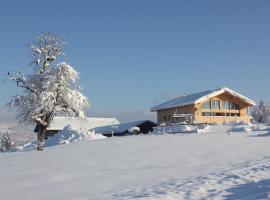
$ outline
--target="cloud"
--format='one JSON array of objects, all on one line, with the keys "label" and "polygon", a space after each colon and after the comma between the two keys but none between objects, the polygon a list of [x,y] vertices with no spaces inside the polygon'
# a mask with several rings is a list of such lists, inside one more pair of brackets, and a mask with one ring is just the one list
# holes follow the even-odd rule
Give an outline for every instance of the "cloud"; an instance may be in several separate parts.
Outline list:
[{"label": "cloud", "polygon": [[3,128],[7,128],[12,127],[18,124],[15,117],[17,115],[14,112],[10,111],[5,107],[0,110],[0,127]]},{"label": "cloud", "polygon": [[134,121],[143,120],[149,120],[156,121],[156,114],[151,112],[147,110],[138,110],[134,111],[130,110],[124,111],[118,111],[120,110],[115,111],[109,110],[111,111],[101,111],[91,110],[86,114],[90,117],[114,117],[116,118],[122,123]]},{"label": "cloud", "polygon": [[[107,111],[101,110],[91,110],[87,112],[87,116],[90,117],[104,117],[104,118],[108,117],[112,117],[116,118],[122,123],[134,121],[145,120],[149,120],[156,121],[156,113],[151,112],[148,110],[111,110]],[[2,108],[0,111],[0,128],[8,128],[16,126],[18,126],[18,124],[15,117],[17,113],[10,111],[6,108]]]}]

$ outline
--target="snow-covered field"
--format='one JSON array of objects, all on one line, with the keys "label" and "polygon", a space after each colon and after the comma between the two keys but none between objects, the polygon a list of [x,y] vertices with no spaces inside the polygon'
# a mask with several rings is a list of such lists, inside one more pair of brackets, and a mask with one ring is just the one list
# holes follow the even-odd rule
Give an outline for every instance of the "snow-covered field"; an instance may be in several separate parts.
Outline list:
[{"label": "snow-covered field", "polygon": [[0,199],[45,200],[106,200],[143,199],[150,200],[155,199],[170,200],[193,199],[270,199],[270,135],[267,129],[263,131],[252,131],[246,126],[232,126],[226,125],[208,127],[206,133],[146,135],[108,138],[99,140],[85,141],[46,148],[44,152],[29,151],[25,152],[5,153],[0,154]]}]

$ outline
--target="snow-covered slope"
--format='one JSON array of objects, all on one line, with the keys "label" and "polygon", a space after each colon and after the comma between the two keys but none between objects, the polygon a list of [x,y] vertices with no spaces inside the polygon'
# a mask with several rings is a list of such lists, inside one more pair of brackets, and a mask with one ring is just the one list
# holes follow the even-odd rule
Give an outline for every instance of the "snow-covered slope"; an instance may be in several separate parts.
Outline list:
[{"label": "snow-covered slope", "polygon": [[269,146],[270,138],[266,131],[236,134],[221,133],[217,134],[209,133],[200,134],[150,135],[108,138],[110,139],[88,141],[46,148],[44,152],[36,152],[36,151],[0,154],[0,199],[13,199],[28,200],[36,199],[43,200],[53,199],[62,200],[96,200],[145,199],[149,200],[156,199],[168,200],[195,199],[244,199],[240,197],[252,197],[247,199],[256,199],[256,195],[270,199],[269,195],[270,169]]}]

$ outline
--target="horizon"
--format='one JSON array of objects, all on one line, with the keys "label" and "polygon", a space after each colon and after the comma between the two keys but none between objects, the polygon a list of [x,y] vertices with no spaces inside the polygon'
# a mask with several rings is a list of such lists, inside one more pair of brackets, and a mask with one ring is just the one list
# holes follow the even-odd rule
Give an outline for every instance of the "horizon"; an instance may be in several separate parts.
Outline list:
[{"label": "horizon", "polygon": [[[270,17],[270,2],[264,1],[259,3],[255,1],[234,1],[218,2],[212,1],[196,2],[172,1],[168,2],[158,1],[136,1],[131,2],[121,1],[83,2],[60,2],[47,1],[50,6],[44,15],[38,4],[31,0],[26,3],[18,1],[4,1],[0,9],[0,19],[2,26],[2,32],[0,53],[2,54],[0,73],[2,79],[0,104],[2,108],[12,97],[21,91],[13,83],[6,80],[7,73],[17,68],[29,71],[30,54],[25,44],[31,43],[36,35],[49,32],[63,36],[68,44],[66,50],[68,62],[80,73],[83,92],[91,101],[91,107],[87,113],[89,117],[116,117],[122,122],[136,121],[142,119],[156,120],[156,114],[150,112],[150,108],[162,102],[178,96],[221,87],[228,87],[257,102],[261,100],[270,102],[270,95],[267,91],[268,79],[270,72],[270,28],[268,24]],[[4,122],[10,120],[5,112],[1,112],[0,120]]]}]

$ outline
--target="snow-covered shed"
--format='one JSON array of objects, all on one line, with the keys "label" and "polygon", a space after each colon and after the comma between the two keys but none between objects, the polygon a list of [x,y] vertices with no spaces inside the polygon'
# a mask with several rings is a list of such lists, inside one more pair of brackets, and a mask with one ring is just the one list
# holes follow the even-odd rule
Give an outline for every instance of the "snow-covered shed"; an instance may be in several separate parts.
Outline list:
[{"label": "snow-covered shed", "polygon": [[[89,130],[97,127],[104,126],[109,126],[121,123],[115,118],[87,118],[83,119],[74,117],[55,117],[51,125],[47,128],[46,137],[53,135],[62,130],[67,126],[69,125],[74,129],[84,129]],[[38,132],[38,127],[36,127],[34,132]]]},{"label": "snow-covered shed", "polygon": [[100,127],[93,128],[94,131],[108,137],[112,136],[122,136],[136,134],[136,131],[138,131],[137,133],[147,134],[148,133],[153,131],[153,128],[157,126],[157,124],[149,120],[141,120],[143,121],[138,121],[126,123],[112,125]]},{"label": "snow-covered shed", "polygon": [[169,123],[191,122],[196,123],[209,123],[224,122],[241,121],[249,123],[251,121],[251,117],[249,113],[249,107],[257,105],[254,101],[248,98],[233,90],[226,87],[222,87],[217,89],[204,91],[182,96],[165,102],[156,106],[151,109],[152,112],[157,112],[157,120],[158,124]]}]

